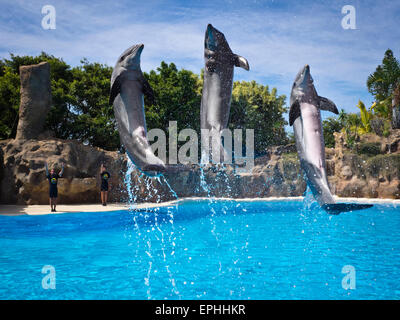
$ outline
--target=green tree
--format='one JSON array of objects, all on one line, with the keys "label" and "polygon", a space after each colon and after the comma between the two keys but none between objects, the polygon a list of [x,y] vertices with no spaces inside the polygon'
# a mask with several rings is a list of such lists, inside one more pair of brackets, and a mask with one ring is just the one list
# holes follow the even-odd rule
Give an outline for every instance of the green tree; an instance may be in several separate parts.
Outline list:
[{"label": "green tree", "polygon": [[323,131],[325,146],[329,148],[334,148],[335,146],[335,141],[334,134],[335,132],[339,132],[344,128],[343,124],[340,120],[333,117],[330,117],[323,121]]},{"label": "green tree", "polygon": [[11,68],[3,64],[0,70],[0,115],[1,113],[0,122],[0,139],[6,139],[10,138],[15,137],[18,119],[19,101],[19,92],[20,80],[18,74],[15,74]]},{"label": "green tree", "polygon": [[98,63],[89,63],[86,59],[82,60],[80,66],[72,68],[61,59],[42,52],[39,56],[16,56],[11,54],[10,59],[1,60],[0,67],[0,88],[1,96],[0,104],[2,111],[0,126],[1,139],[15,136],[18,118],[20,81],[19,80],[19,66],[24,65],[36,64],[43,61],[49,62],[52,94],[52,107],[46,119],[46,128],[54,132],[56,137],[63,139],[76,139],[81,142],[111,150],[115,150],[120,146],[118,133],[116,129],[112,106],[108,105],[108,100],[112,68]]},{"label": "green tree", "polygon": [[113,107],[109,104],[110,80],[112,72],[112,68],[98,63],[90,63],[84,58],[79,66],[72,68],[73,80],[70,84],[69,89],[68,112],[72,122],[68,131],[69,137],[91,145],[101,147],[108,150],[114,150],[120,147],[119,137],[114,116]]},{"label": "green tree", "polygon": [[46,126],[54,130],[57,135],[66,130],[59,122],[67,118],[65,111],[65,103],[68,99],[65,88],[72,79],[70,67],[63,60],[43,52],[38,56],[34,57],[30,56],[18,56],[11,54],[9,59],[0,60],[0,88],[1,96],[0,104],[2,117],[0,121],[1,125],[1,138],[14,138],[16,133],[16,129],[18,121],[18,114],[20,99],[19,93],[20,91],[19,68],[22,65],[36,64],[43,61],[49,62],[50,66],[52,94],[52,108],[50,112],[50,118],[54,118],[55,123],[47,121]]},{"label": "green tree", "polygon": [[287,123],[282,116],[287,110],[285,106],[285,101],[286,97],[283,94],[278,96],[276,87],[270,90],[268,86],[261,85],[254,81],[248,82],[242,81],[233,83],[231,111],[229,128],[234,129],[254,129],[255,151],[256,154],[263,154],[268,146],[286,144],[288,141],[284,128]]},{"label": "green tree", "polygon": [[160,67],[156,69],[144,74],[148,80],[154,91],[156,101],[154,105],[150,105],[146,98],[145,100],[146,108],[146,116],[147,126],[149,130],[153,128],[159,128],[165,130],[168,126],[170,121],[178,121],[178,132],[185,128],[190,128],[199,132],[200,118],[200,106],[201,98],[200,89],[201,83],[198,75],[188,70],[182,69],[179,71],[174,63],[168,64],[162,60]]},{"label": "green tree", "polygon": [[[91,63],[84,58],[78,66],[72,68],[61,59],[45,53],[35,57],[10,55],[10,59],[0,60],[0,105],[1,109],[0,130],[0,139],[15,137],[16,126],[18,119],[19,97],[20,84],[19,77],[19,67],[23,65],[36,64],[42,61],[49,61],[51,71],[52,106],[46,120],[46,128],[52,130],[59,139],[74,139],[90,145],[112,150],[121,148],[112,106],[108,104],[112,68],[98,63]],[[144,74],[154,90],[156,101],[152,106],[145,97],[145,111],[148,129],[159,128],[166,130],[170,121],[178,121],[178,130],[190,127],[199,133],[202,78],[190,71],[184,69],[178,70],[175,64],[162,62],[157,69]],[[230,128],[255,129],[255,148],[257,153],[264,153],[267,146],[287,143],[287,137],[284,130],[285,95],[278,96],[275,88],[271,89],[256,82],[234,82],[233,89]]]},{"label": "green tree", "polygon": [[377,102],[383,101],[391,96],[398,83],[400,83],[400,63],[394,56],[392,50],[388,49],[385,53],[381,64],[376,68],[375,72],[370,75],[367,80],[367,86],[370,93],[374,95]]}]

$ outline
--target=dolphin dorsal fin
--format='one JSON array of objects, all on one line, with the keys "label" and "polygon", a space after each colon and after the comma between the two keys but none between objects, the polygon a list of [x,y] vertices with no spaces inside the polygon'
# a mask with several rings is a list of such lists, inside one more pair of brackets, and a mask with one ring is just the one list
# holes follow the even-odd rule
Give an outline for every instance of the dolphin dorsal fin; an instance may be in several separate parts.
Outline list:
[{"label": "dolphin dorsal fin", "polygon": [[234,64],[236,67],[240,67],[248,71],[249,69],[249,64],[246,58],[243,57],[239,55],[234,54]]},{"label": "dolphin dorsal fin", "polygon": [[319,96],[319,107],[321,110],[330,111],[336,114],[338,114],[339,113],[337,108],[334,102],[333,103],[330,99],[323,97]]}]

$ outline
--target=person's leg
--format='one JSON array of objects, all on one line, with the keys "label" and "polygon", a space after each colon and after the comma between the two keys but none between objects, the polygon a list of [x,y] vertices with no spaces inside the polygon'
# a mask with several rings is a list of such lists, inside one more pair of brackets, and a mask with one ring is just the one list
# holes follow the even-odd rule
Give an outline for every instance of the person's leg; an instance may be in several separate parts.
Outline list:
[{"label": "person's leg", "polygon": [[56,210],[57,200],[57,196],[56,198],[55,196],[53,204],[54,206],[54,213]]},{"label": "person's leg", "polygon": [[108,191],[105,191],[104,194],[104,202],[106,206],[107,203],[108,195]]},{"label": "person's leg", "polygon": [[101,203],[104,204],[104,191],[101,191]]},{"label": "person's leg", "polygon": [[53,210],[52,199],[53,198],[49,197],[49,202],[51,209],[52,212]]}]

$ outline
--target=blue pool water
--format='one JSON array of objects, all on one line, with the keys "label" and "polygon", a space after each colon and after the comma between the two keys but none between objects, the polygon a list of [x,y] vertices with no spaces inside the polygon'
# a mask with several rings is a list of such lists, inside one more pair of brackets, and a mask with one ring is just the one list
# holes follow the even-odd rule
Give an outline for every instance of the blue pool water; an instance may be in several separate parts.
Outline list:
[{"label": "blue pool water", "polygon": [[[144,211],[97,213],[58,214],[39,216],[0,216],[0,299],[400,299],[400,210],[392,205],[376,205],[371,209],[330,216],[316,208],[306,209],[302,202],[264,202],[208,201],[183,201],[177,205]],[[356,288],[348,291],[342,287],[342,269],[346,264],[355,267]],[[55,267],[56,288],[44,290],[42,286],[42,267],[48,265]]]}]

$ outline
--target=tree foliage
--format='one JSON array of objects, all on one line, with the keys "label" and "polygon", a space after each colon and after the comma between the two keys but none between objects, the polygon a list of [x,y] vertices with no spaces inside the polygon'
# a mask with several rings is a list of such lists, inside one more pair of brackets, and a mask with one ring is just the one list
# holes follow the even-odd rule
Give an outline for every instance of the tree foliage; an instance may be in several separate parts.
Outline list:
[{"label": "tree foliage", "polygon": [[392,51],[389,48],[385,53],[381,64],[377,66],[376,70],[367,78],[367,86],[370,93],[374,95],[375,101],[368,109],[361,100],[357,106],[360,111],[359,113],[347,113],[342,110],[338,118],[329,118],[323,121],[324,138],[327,146],[334,147],[334,141],[333,132],[344,132],[348,147],[353,147],[362,134],[373,132],[381,136],[388,136],[390,132],[392,113],[392,100],[400,85],[400,62],[394,56]]},{"label": "tree foliage", "polygon": [[329,117],[323,121],[323,131],[325,146],[329,148],[334,148],[335,146],[335,142],[334,133],[336,132],[340,132],[343,128],[344,127],[343,123],[336,118],[334,117]]},{"label": "tree foliage", "polygon": [[[72,80],[70,67],[62,60],[43,52],[38,56],[34,57],[30,56],[16,56],[11,54],[9,59],[4,59],[0,61],[0,88],[1,96],[0,104],[2,116],[0,120],[0,138],[2,139],[15,137],[18,120],[18,114],[20,99],[20,90],[19,67],[23,65],[37,64],[43,61],[49,62],[50,66],[53,107],[50,113],[54,116],[55,112],[61,109],[67,98],[62,87],[62,83],[68,83]],[[60,128],[60,132],[65,128]]]},{"label": "tree foliage", "polygon": [[[83,143],[111,150],[120,149],[120,143],[112,106],[108,102],[112,67],[83,59],[79,66],[71,67],[61,59],[45,53],[35,57],[11,55],[9,59],[0,60],[0,105],[1,109],[0,128],[0,139],[15,137],[18,118],[20,81],[19,76],[19,67],[23,65],[36,64],[42,61],[49,61],[51,73],[52,107],[46,119],[46,129],[53,131],[56,137],[63,139],[75,139]],[[202,77],[188,70],[182,69],[178,70],[174,63],[162,62],[157,69],[144,74],[155,92],[155,102],[152,106],[145,96],[145,110],[148,129],[159,128],[167,131],[169,121],[178,121],[178,129],[191,128],[200,133],[200,109],[202,85]],[[284,129],[285,96],[279,96],[276,89],[269,90],[268,86],[264,86],[253,81],[247,82],[234,82],[233,89],[230,128],[255,129],[255,148],[257,153],[264,153],[267,146],[275,144],[284,144],[287,138]]]},{"label": "tree foliage", "polygon": [[288,142],[284,127],[288,123],[284,120],[283,115],[287,110],[285,106],[285,95],[277,95],[277,88],[270,90],[268,86],[261,85],[254,81],[247,82],[245,81],[238,82],[237,80],[233,85],[230,119],[229,125],[230,129],[254,129],[255,154],[263,154],[268,146],[285,144]]},{"label": "tree foliage", "polygon": [[45,129],[53,131],[56,137],[63,139],[75,139],[87,144],[113,150],[119,148],[119,138],[115,124],[112,107],[108,104],[109,86],[112,68],[96,63],[90,63],[84,59],[79,66],[72,68],[61,59],[42,52],[39,56],[16,56],[11,54],[10,59],[1,60],[0,86],[1,98],[0,103],[2,110],[0,138],[15,138],[16,125],[10,126],[11,118],[17,122],[18,118],[20,81],[19,76],[19,66],[24,65],[36,64],[43,61],[49,62],[50,70],[52,97],[52,104],[51,109],[46,119]]},{"label": "tree foliage", "polygon": [[116,124],[114,116],[113,108],[109,103],[110,81],[112,68],[98,63],[90,63],[85,59],[81,61],[81,65],[72,69],[73,81],[70,83],[69,90],[70,99],[68,109],[73,125],[70,126],[69,134],[70,138],[76,139],[87,143],[94,146],[98,146],[108,150],[112,150],[119,147],[119,136],[116,129]]},{"label": "tree foliage", "polygon": [[377,102],[383,101],[391,96],[393,92],[396,87],[400,82],[400,63],[394,56],[393,51],[389,49],[385,52],[382,64],[377,66],[375,72],[370,75],[367,80],[367,86],[370,93],[374,95]]},{"label": "tree foliage", "polygon": [[185,128],[190,128],[199,132],[200,120],[200,103],[201,99],[200,88],[200,81],[199,76],[188,70],[183,69],[178,70],[173,62],[168,64],[162,60],[160,67],[156,69],[144,74],[148,80],[154,91],[156,101],[155,105],[148,105],[146,102],[146,119],[148,129],[157,128],[167,130],[170,121],[178,121],[178,132]]},{"label": "tree foliage", "polygon": [[18,118],[19,102],[19,91],[20,83],[19,76],[13,72],[13,70],[7,65],[3,64],[1,67],[0,84],[0,115],[1,113],[0,122],[0,139],[5,139],[15,137],[17,125]]}]

